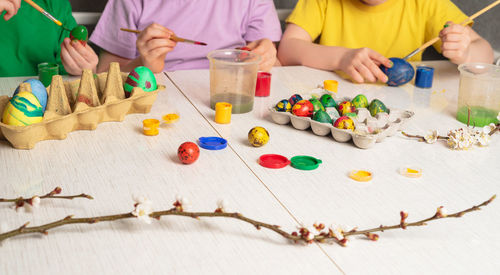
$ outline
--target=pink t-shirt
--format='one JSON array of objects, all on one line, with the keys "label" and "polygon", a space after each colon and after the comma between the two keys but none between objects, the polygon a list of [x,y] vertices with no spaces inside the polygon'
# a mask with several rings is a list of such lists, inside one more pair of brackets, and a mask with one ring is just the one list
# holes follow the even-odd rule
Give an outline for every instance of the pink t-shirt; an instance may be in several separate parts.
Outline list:
[{"label": "pink t-shirt", "polygon": [[172,30],[177,36],[207,43],[209,46],[202,46],[185,43],[178,43],[174,50],[166,55],[164,71],[208,68],[209,64],[206,55],[211,51],[217,49],[228,49],[244,46],[248,42],[264,38],[274,41],[279,41],[281,37],[281,29],[279,20],[272,0],[110,0],[107,5],[90,39],[94,43],[105,50],[116,55],[130,59],[134,59],[139,56],[136,46],[137,34],[121,31],[120,28],[142,30],[154,22],[162,25]]}]

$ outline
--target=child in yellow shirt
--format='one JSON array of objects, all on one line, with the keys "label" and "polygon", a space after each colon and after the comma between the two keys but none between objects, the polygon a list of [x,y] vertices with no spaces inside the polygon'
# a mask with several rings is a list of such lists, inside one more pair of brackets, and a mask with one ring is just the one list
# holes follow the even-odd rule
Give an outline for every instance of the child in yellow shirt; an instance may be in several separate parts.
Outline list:
[{"label": "child in yellow shirt", "polygon": [[[348,74],[357,83],[382,81],[387,83],[388,77],[380,70],[379,65],[392,66],[391,62],[387,57],[404,57],[427,41],[439,35],[441,40],[433,46],[453,63],[478,62],[493,63],[493,51],[489,43],[477,34],[471,27],[454,24],[462,22],[468,18],[449,0],[299,0],[294,10],[287,20],[288,24],[279,46],[278,58],[283,65],[302,65],[325,70],[339,70]],[[421,53],[411,57],[409,61],[421,61]],[[318,39],[319,44],[314,43]]]}]

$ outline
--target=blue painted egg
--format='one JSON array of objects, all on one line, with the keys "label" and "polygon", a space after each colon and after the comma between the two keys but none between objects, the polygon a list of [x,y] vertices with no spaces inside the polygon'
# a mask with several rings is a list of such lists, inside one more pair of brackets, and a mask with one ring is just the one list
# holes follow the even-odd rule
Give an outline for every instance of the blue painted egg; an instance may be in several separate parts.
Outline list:
[{"label": "blue painted egg", "polygon": [[279,112],[291,112],[291,109],[292,107],[288,100],[284,99],[282,100],[276,104],[275,109]]},{"label": "blue painted egg", "polygon": [[292,106],[293,108],[293,104],[294,105],[298,102],[302,100],[303,100],[302,96],[298,94],[295,94],[291,96],[288,101],[289,101],[289,102]]},{"label": "blue painted egg", "polygon": [[124,86],[125,93],[126,97],[129,97],[133,89],[133,88],[137,87],[142,88],[143,91],[148,92],[153,91],[157,89],[157,84],[156,79],[153,73],[149,68],[142,66],[138,67],[131,71],[126,80]]},{"label": "blue painted egg", "polygon": [[2,118],[2,122],[8,125],[19,126],[25,126],[36,123],[41,122],[43,118],[43,113],[42,107],[37,98],[32,93],[26,92],[20,92],[16,95],[10,100],[7,104],[4,110]]},{"label": "blue painted egg", "polygon": [[[48,94],[46,89],[42,82],[37,79],[29,79],[23,82],[24,83],[29,83],[31,87],[32,93],[38,100],[40,104],[42,108],[44,112],[47,104],[47,102]],[[18,86],[15,91],[13,95],[14,96],[18,94],[19,92],[19,86]]]},{"label": "blue painted egg", "polygon": [[388,83],[387,81],[388,86],[398,86],[403,85],[412,80],[415,74],[415,72],[411,64],[404,60],[399,58],[390,58],[394,65],[390,68],[384,67],[386,66],[381,65],[380,68],[388,77]]}]

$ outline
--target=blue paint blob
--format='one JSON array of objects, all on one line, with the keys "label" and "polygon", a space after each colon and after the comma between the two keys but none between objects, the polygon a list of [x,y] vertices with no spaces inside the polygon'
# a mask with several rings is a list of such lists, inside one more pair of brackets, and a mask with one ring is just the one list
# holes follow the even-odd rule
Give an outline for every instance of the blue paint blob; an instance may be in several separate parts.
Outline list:
[{"label": "blue paint blob", "polygon": [[387,81],[388,86],[400,86],[405,84],[413,79],[415,72],[411,64],[404,60],[399,58],[388,58],[393,62],[393,66],[390,68],[384,67],[386,66],[381,65],[380,68],[388,77],[388,83]]},{"label": "blue paint blob", "polygon": [[[39,102],[42,107],[43,111],[45,111],[47,103],[48,94],[46,89],[42,82],[37,79],[29,79],[23,82],[24,83],[29,83],[31,86],[32,94],[37,98]],[[18,94],[19,92],[19,87],[17,87],[13,95],[14,96]]]}]

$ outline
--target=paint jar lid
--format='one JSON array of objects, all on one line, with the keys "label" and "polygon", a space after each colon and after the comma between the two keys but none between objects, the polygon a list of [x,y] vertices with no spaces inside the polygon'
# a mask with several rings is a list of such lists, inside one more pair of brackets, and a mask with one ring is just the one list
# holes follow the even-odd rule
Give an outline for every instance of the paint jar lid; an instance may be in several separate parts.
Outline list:
[{"label": "paint jar lid", "polygon": [[227,147],[227,140],[219,137],[200,137],[198,141],[199,141],[200,148],[201,147],[208,150],[219,150],[223,149]]},{"label": "paint jar lid", "polygon": [[360,182],[367,182],[371,180],[372,178],[372,173],[368,171],[360,170],[354,170],[349,173],[349,177],[354,180]]},{"label": "paint jar lid", "polygon": [[259,157],[259,164],[264,167],[274,169],[278,169],[283,168],[290,164],[290,160],[289,160],[285,157],[281,155],[275,154],[266,154]]},{"label": "paint jar lid", "polygon": [[416,77],[415,81],[415,85],[420,88],[430,88],[432,87],[434,71],[434,68],[426,66],[418,66],[417,69]]},{"label": "paint jar lid", "polygon": [[322,162],[322,161],[313,157],[309,156],[296,156],[291,158],[291,166],[297,169],[302,170],[312,170],[317,169]]}]

